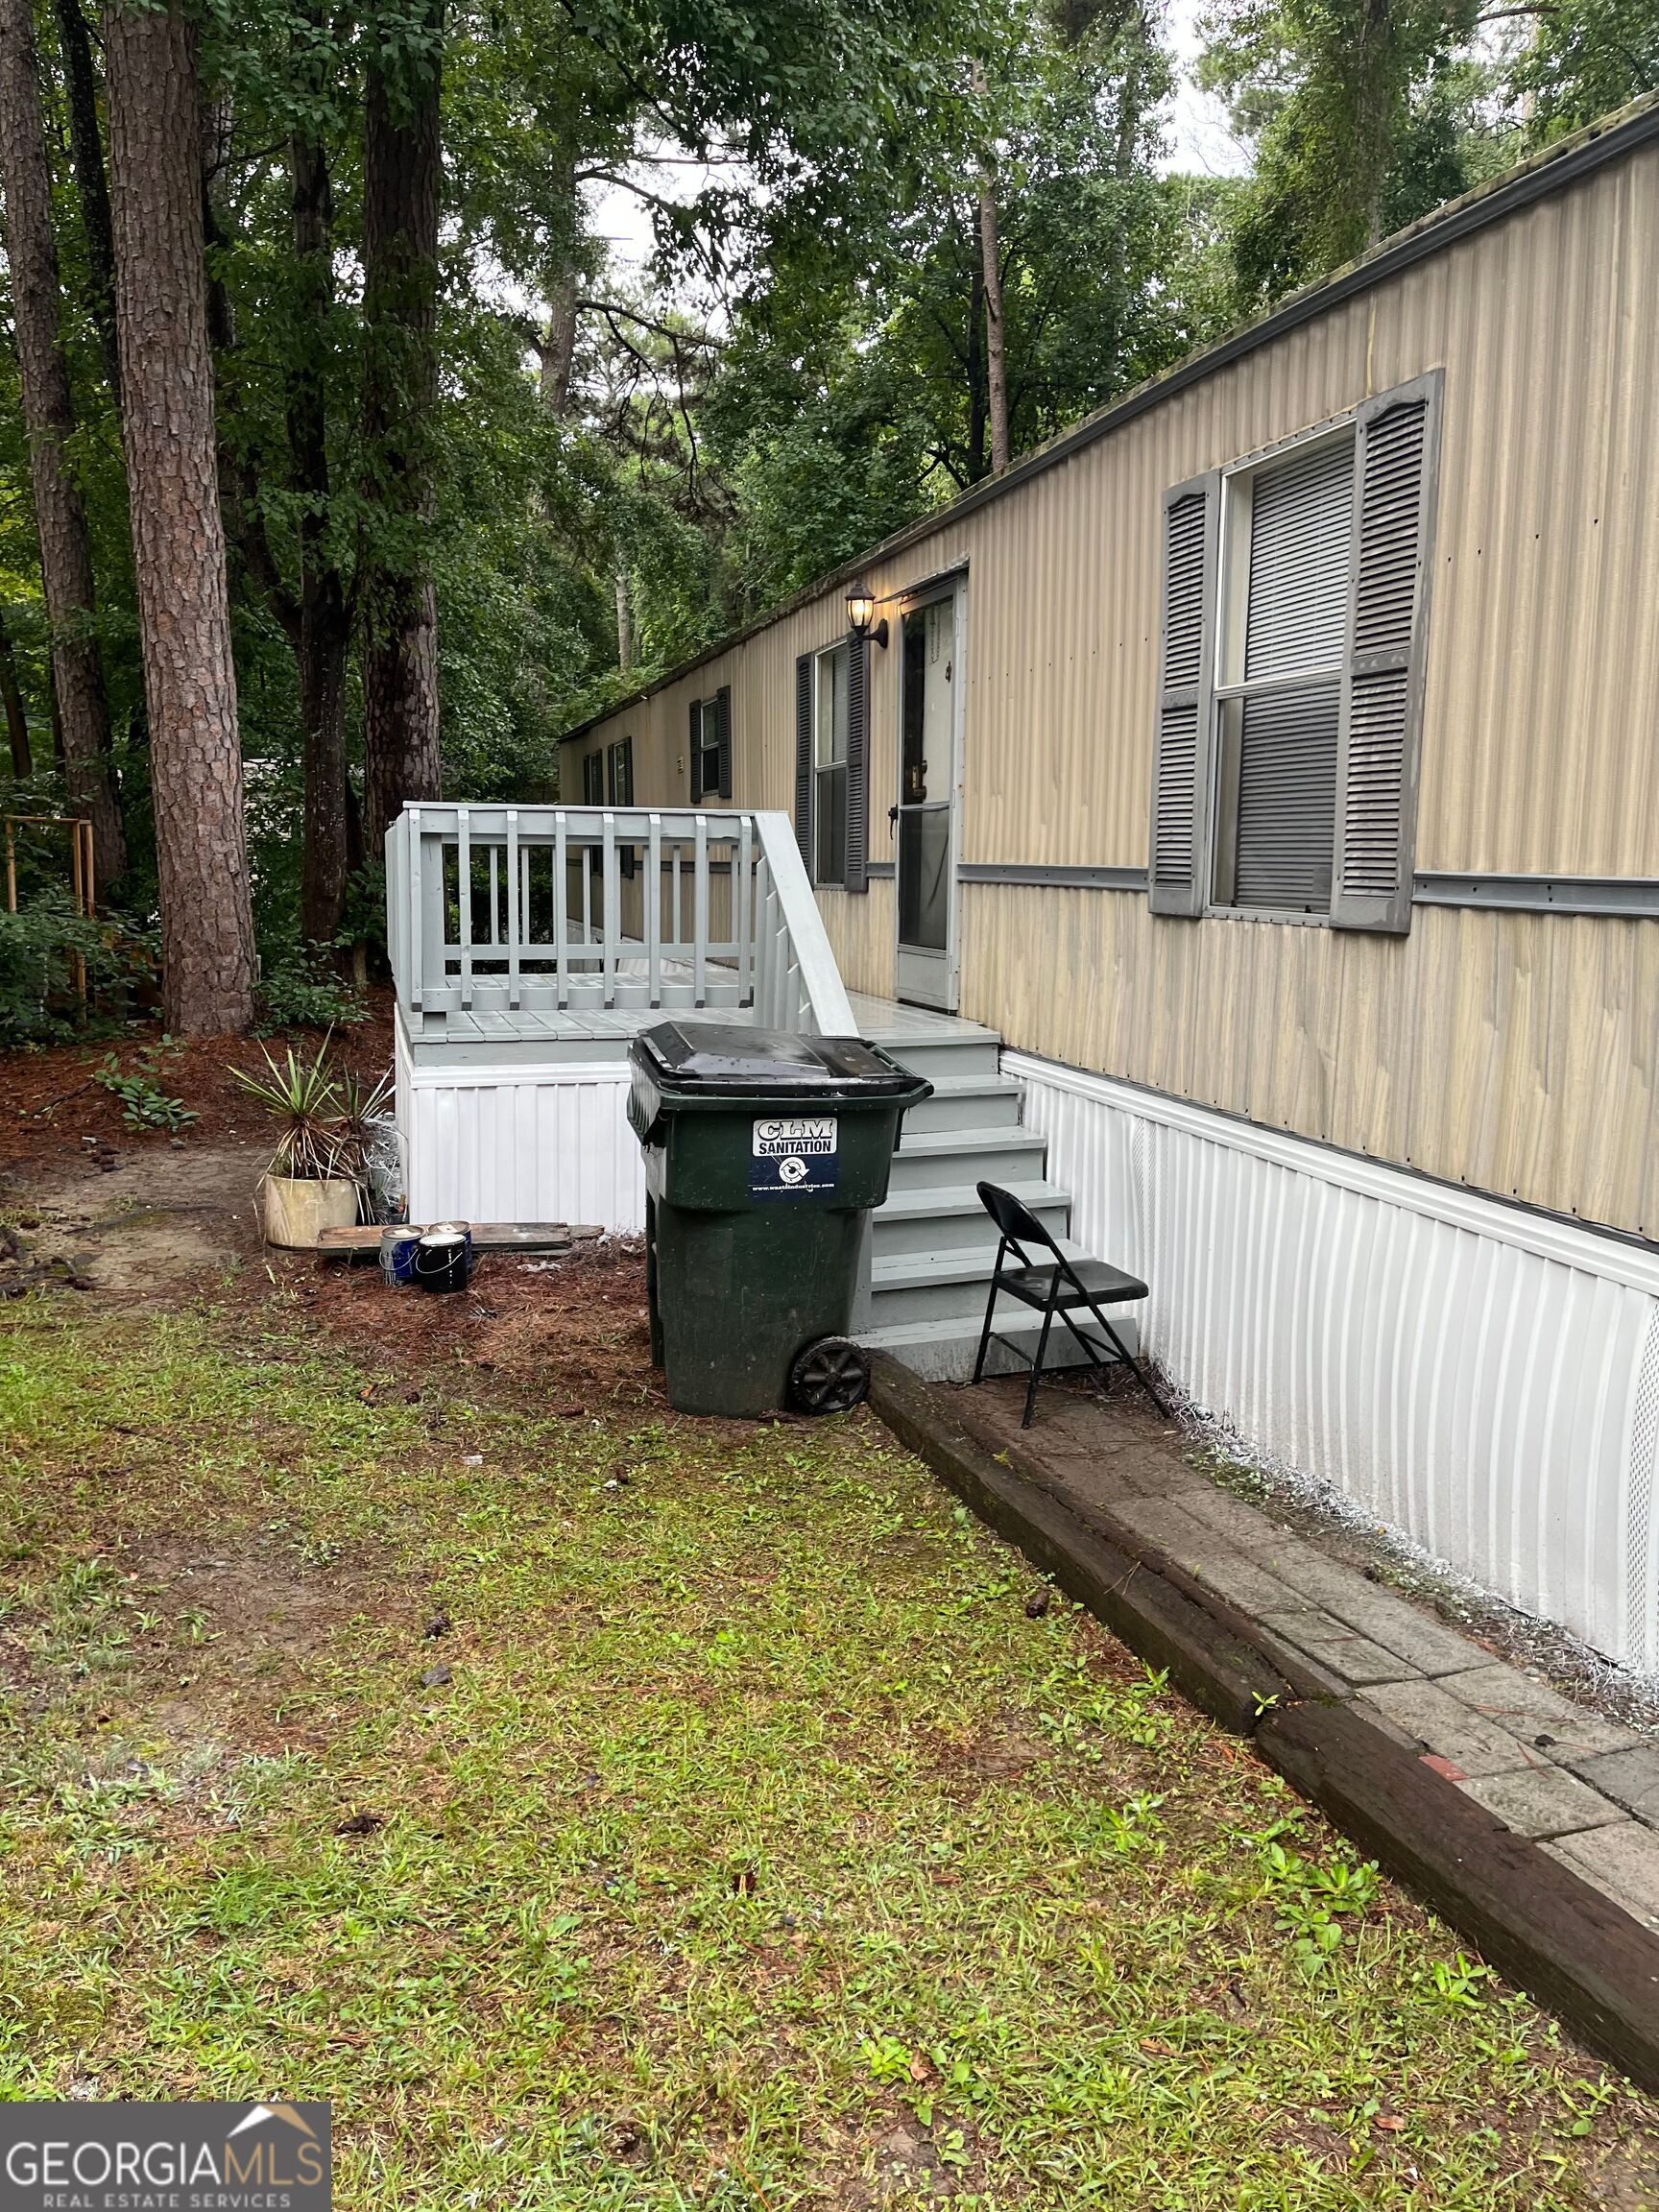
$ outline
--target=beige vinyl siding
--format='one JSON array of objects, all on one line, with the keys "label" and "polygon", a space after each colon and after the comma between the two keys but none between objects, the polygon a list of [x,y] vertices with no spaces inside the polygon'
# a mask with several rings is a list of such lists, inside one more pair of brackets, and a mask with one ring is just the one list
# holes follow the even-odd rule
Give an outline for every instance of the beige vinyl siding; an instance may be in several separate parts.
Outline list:
[{"label": "beige vinyl siding", "polygon": [[1659,1238],[1659,923],[1420,906],[1407,938],[1249,921],[1182,926],[1149,915],[1143,899],[1116,893],[966,884],[962,1014],[999,1027],[1022,1048],[1136,1081],[1262,1123],[1586,1219]]},{"label": "beige vinyl siding", "polygon": [[[919,579],[967,566],[964,861],[1144,867],[1147,858],[1163,495],[1170,486],[1274,445],[1438,367],[1446,376],[1415,863],[1421,871],[1659,877],[1659,415],[1649,361],[1659,320],[1659,150],[1650,144],[1276,338],[1022,484],[867,567],[883,611]],[[1658,1236],[1659,923],[1416,908],[1405,939],[1257,921],[1154,919],[1140,894],[963,885],[962,1011],[999,1027],[1012,1043],[1479,1187]],[[631,731],[639,801],[684,802],[686,705],[724,682],[732,685],[735,804],[792,807],[794,659],[845,634],[840,586],[566,748],[566,756]],[[891,991],[891,885],[876,880],[866,900],[826,893],[822,904],[850,985]],[[870,858],[889,862],[899,655],[872,652]]]}]

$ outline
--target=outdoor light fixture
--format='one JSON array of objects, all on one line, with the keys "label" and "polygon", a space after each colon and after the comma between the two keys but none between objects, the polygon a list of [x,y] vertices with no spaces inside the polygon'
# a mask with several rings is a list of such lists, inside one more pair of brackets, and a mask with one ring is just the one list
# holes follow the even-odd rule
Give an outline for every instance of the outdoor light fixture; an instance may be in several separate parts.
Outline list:
[{"label": "outdoor light fixture", "polygon": [[876,600],[867,584],[860,580],[850,588],[845,598],[850,630],[854,637],[862,639],[873,637],[878,644],[884,648],[888,645],[889,626],[886,618],[875,621]]}]

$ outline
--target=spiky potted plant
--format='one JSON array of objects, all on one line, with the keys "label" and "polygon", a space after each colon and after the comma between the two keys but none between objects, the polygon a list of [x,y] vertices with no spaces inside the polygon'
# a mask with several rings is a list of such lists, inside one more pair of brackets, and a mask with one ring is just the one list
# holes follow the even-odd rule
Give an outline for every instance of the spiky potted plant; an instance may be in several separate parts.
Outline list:
[{"label": "spiky potted plant", "polygon": [[325,1228],[353,1226],[358,1216],[358,1186],[342,1155],[341,1099],[325,1043],[313,1061],[301,1060],[291,1046],[280,1063],[265,1050],[265,1070],[232,1070],[243,1089],[275,1121],[278,1132],[276,1149],[259,1187],[262,1226],[268,1242],[290,1248],[315,1247]]}]

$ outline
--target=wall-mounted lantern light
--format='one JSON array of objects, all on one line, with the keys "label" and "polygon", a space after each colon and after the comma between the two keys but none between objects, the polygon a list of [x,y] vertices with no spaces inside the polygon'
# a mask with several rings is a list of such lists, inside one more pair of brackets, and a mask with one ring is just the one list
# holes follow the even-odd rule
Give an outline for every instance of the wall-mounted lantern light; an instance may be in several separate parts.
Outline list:
[{"label": "wall-mounted lantern light", "polygon": [[867,584],[861,580],[849,588],[846,597],[846,605],[850,631],[854,637],[861,639],[873,637],[879,646],[886,649],[889,639],[889,626],[886,618],[876,621],[876,600]]}]

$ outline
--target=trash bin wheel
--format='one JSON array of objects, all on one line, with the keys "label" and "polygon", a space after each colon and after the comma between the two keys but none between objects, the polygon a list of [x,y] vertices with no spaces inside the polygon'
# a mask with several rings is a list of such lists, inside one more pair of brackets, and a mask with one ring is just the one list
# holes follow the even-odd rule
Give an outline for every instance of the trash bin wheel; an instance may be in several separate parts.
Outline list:
[{"label": "trash bin wheel", "polygon": [[868,1393],[872,1376],[868,1357],[858,1345],[844,1336],[825,1336],[814,1341],[796,1357],[788,1373],[788,1400],[794,1407],[812,1415],[846,1412],[862,1402]]}]

